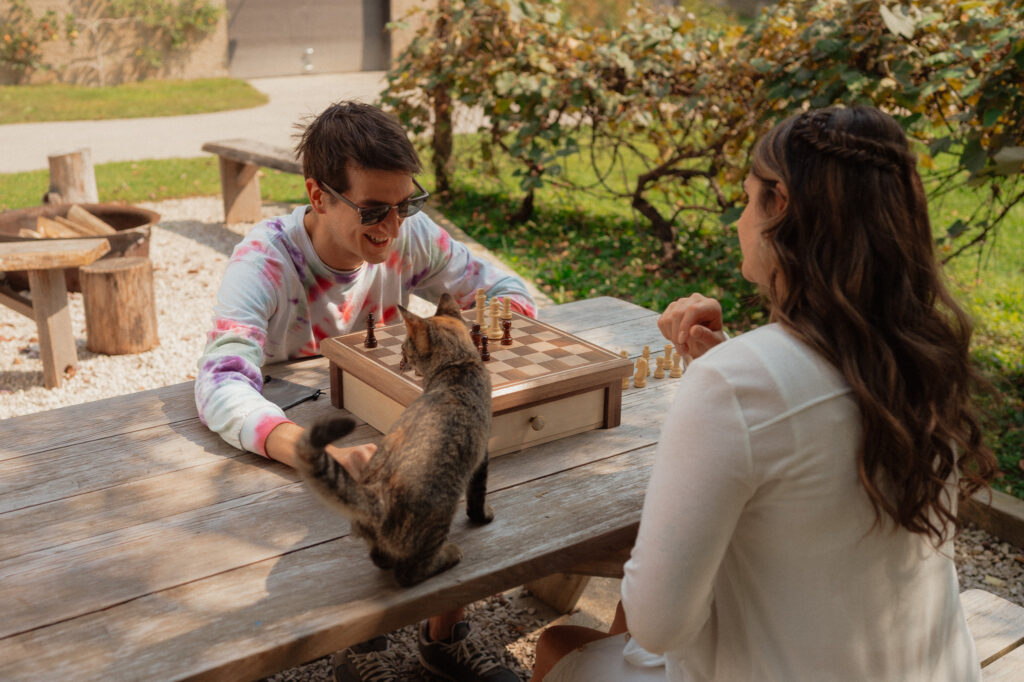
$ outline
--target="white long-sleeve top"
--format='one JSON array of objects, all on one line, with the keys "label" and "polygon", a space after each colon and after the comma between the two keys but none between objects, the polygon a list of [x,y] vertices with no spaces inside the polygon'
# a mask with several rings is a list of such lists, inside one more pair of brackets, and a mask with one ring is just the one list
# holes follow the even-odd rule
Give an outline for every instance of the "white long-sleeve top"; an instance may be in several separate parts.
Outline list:
[{"label": "white long-sleeve top", "polygon": [[665,654],[668,680],[740,682],[852,681],[965,682],[981,679],[978,658],[960,605],[951,541],[936,549],[926,537],[895,527],[887,518],[879,529],[868,497],[858,479],[855,455],[860,436],[859,411],[846,381],[834,367],[775,323],[721,344],[689,366],[666,418],[644,504],[637,541],[626,567],[621,592],[630,633],[644,649]]}]

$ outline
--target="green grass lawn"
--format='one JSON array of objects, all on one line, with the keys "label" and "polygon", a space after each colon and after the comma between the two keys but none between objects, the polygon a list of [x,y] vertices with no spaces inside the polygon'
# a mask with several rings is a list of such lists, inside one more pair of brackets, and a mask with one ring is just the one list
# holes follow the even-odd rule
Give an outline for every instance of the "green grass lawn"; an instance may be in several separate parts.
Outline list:
[{"label": "green grass lawn", "polygon": [[166,81],[152,80],[100,88],[65,84],[0,86],[0,124],[77,120],[88,120],[170,116],[249,108],[266,104],[269,98],[244,81],[228,78],[215,78],[180,81]]}]

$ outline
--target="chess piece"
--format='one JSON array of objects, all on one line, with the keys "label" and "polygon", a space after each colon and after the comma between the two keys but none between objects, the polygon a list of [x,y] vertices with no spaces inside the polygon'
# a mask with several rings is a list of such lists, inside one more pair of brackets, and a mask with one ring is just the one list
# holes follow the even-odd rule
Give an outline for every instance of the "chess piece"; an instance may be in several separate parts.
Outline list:
[{"label": "chess piece", "polygon": [[653,375],[654,379],[663,379],[665,376],[664,362],[664,358],[658,357],[656,360],[656,369]]},{"label": "chess piece", "polygon": [[645,358],[642,357],[637,359],[636,368],[636,373],[634,377],[634,386],[637,388],[642,388],[646,386],[646,378],[650,371],[648,363]]},{"label": "chess piece", "polygon": [[366,329],[367,327],[367,334],[364,341],[364,346],[367,348],[377,348],[377,341],[375,335],[375,319],[372,311],[367,316]]},{"label": "chess piece", "polygon": [[481,356],[481,360],[485,361],[485,362],[490,360],[491,356],[488,349],[488,334],[482,334],[480,338],[481,345],[480,346]]},{"label": "chess piece", "polygon": [[[629,383],[629,376],[625,376],[627,377],[623,377],[621,387],[623,389],[628,389],[630,384]],[[628,359],[628,352],[624,349],[620,351],[620,356],[625,359]]]},{"label": "chess piece", "polygon": [[484,325],[484,312],[486,296],[484,288],[478,288],[476,294],[476,324],[482,329]]},{"label": "chess piece", "polygon": [[645,360],[645,366],[647,370],[646,376],[650,376],[651,373],[650,368],[650,358],[651,354],[649,346],[645,345],[642,352],[643,359]]},{"label": "chess piece", "polygon": [[500,319],[505,320],[511,320],[512,316],[510,306],[510,299],[503,297],[501,310]]},{"label": "chess piece", "polygon": [[499,300],[496,298],[492,298],[490,302],[490,325],[486,334],[491,338],[496,339],[501,336],[501,330],[499,318]]},{"label": "chess piece", "polygon": [[511,334],[511,329],[512,323],[511,319],[501,319],[502,336],[500,341],[501,345],[512,345],[513,341]]},{"label": "chess piece", "polygon": [[484,324],[485,290],[482,288],[478,288],[475,295],[476,303],[476,316],[475,321],[471,328],[470,334],[476,348],[480,350],[480,338],[482,334],[482,328]]},{"label": "chess piece", "polygon": [[673,356],[673,344],[665,344],[664,348],[665,356],[665,369],[667,370],[671,367]]},{"label": "chess piece", "polygon": [[683,370],[681,366],[681,358],[683,357],[676,353],[673,358],[673,363],[669,375],[672,378],[679,378],[683,375]]}]

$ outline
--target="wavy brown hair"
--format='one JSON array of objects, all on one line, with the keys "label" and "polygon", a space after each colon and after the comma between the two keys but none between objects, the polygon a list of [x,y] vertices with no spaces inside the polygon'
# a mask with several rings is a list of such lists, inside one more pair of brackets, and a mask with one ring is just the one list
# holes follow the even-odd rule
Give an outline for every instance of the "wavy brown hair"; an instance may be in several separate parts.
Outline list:
[{"label": "wavy brown hair", "polygon": [[956,503],[949,485],[956,471],[960,495],[968,496],[983,486],[996,472],[996,460],[984,443],[970,393],[985,382],[968,360],[972,323],[947,290],[937,258],[922,183],[906,136],[894,119],[872,107],[830,107],[793,116],[779,124],[753,148],[752,176],[763,183],[762,208],[768,211],[782,185],[788,193],[788,201],[763,232],[763,241],[773,255],[774,266],[767,291],[773,318],[795,333],[842,372],[852,389],[861,413],[862,439],[858,452],[859,477],[881,522],[883,512],[911,532],[926,534],[939,544],[956,525]]}]

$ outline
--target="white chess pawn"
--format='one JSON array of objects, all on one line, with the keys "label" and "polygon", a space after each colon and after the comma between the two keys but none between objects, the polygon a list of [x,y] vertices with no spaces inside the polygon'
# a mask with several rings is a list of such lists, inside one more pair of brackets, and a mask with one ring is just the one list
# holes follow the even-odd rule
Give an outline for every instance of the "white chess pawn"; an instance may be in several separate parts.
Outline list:
[{"label": "white chess pawn", "polygon": [[642,357],[637,360],[636,367],[636,374],[634,378],[634,386],[637,388],[642,388],[646,386],[646,378],[650,372],[647,360]]},{"label": "white chess pawn", "polygon": [[[628,389],[630,384],[629,376],[627,376],[622,379],[621,389]],[[623,358],[628,359],[628,352],[624,349],[620,351],[620,356]]]},{"label": "white chess pawn", "polygon": [[675,354],[673,358],[673,363],[669,375],[672,378],[679,378],[683,375],[683,370],[681,366],[681,362],[682,356]]},{"label": "white chess pawn", "polygon": [[656,369],[653,375],[654,379],[663,379],[665,376],[664,362],[664,358],[658,357],[656,360]]}]

